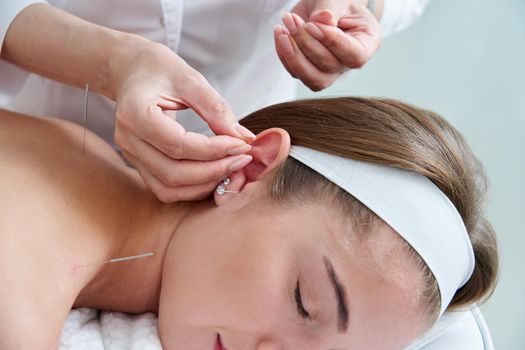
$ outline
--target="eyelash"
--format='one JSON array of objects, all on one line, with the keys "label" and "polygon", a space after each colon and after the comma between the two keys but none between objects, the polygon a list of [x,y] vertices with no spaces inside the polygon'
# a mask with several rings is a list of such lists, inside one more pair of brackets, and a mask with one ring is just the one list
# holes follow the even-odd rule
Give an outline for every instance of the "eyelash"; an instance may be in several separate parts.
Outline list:
[{"label": "eyelash", "polygon": [[300,316],[305,319],[310,319],[311,317],[307,310],[304,307],[301,296],[299,280],[297,280],[296,286],[294,291],[296,304],[297,306],[297,310]]}]

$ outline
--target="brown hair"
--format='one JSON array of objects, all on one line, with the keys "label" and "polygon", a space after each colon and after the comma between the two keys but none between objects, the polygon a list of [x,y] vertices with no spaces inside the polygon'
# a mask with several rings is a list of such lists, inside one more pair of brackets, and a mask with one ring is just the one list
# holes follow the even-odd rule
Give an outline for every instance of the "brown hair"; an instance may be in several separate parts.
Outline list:
[{"label": "brown hair", "polygon": [[[278,104],[259,110],[241,120],[241,124],[256,133],[271,127],[279,127],[288,131],[293,145],[300,145],[328,153],[348,158],[392,166],[420,173],[434,182],[456,207],[464,222],[474,249],[476,262],[473,274],[467,283],[457,291],[448,309],[455,309],[483,301],[490,296],[495,287],[498,273],[498,251],[494,229],[484,215],[484,198],[487,191],[487,179],[481,165],[460,133],[442,117],[433,112],[391,99],[342,97],[301,100]],[[323,194],[333,194],[352,211],[352,215],[366,222],[371,217],[380,220],[352,196],[296,160],[289,157],[275,173],[269,184],[269,197],[281,200]],[[428,306],[431,320],[436,320],[440,307],[440,296],[437,284],[431,272],[414,250],[408,247],[423,271],[427,287],[423,295]]]}]

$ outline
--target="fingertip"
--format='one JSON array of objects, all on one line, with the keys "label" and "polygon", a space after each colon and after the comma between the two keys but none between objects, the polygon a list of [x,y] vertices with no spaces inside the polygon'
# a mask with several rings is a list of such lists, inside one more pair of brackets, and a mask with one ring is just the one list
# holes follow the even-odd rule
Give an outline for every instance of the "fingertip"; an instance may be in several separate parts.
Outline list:
[{"label": "fingertip", "polygon": [[295,13],[291,13],[291,15],[296,25],[296,26],[301,27],[305,24],[305,22],[300,16]]},{"label": "fingertip", "polygon": [[248,143],[253,142],[254,139],[255,141],[256,135],[253,133],[248,129],[237,122],[234,126],[234,128],[241,137],[241,138],[245,139]]},{"label": "fingertip", "polygon": [[313,12],[310,17],[310,20],[315,21],[317,21],[323,23],[327,25],[335,26],[337,25],[337,21],[335,17],[335,15],[333,11],[329,9],[320,9]]},{"label": "fingertip", "polygon": [[284,34],[280,35],[278,39],[284,55],[288,57],[290,57],[294,55],[294,49],[291,41],[288,35]]}]

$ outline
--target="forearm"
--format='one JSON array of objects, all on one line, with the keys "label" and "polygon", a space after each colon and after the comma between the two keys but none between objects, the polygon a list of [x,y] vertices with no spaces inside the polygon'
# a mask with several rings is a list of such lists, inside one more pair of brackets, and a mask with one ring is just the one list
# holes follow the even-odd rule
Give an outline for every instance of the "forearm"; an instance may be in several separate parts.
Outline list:
[{"label": "forearm", "polygon": [[115,61],[128,47],[147,41],[139,36],[117,31],[88,22],[61,10],[45,4],[33,4],[26,8],[17,15],[11,24],[5,38],[1,53],[2,58],[20,67],[43,76],[74,86],[83,87],[86,83],[90,85],[90,89],[113,99],[115,98],[114,73]]}]

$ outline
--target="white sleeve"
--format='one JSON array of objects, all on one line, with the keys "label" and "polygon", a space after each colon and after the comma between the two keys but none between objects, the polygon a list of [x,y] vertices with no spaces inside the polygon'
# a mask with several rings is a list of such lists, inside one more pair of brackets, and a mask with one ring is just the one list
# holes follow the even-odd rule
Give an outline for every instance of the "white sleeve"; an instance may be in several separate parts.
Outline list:
[{"label": "white sleeve", "polygon": [[[29,73],[0,58],[0,107],[8,107],[11,97],[15,95],[19,90],[27,77]],[[6,34],[12,22],[17,15],[30,4],[37,3],[45,3],[45,1],[39,0],[17,0],[13,1],[7,0],[0,0],[0,54]]]},{"label": "white sleeve", "polygon": [[470,310],[451,312],[446,312],[434,327],[405,350],[494,350],[494,347],[489,330],[479,309],[476,307]]},{"label": "white sleeve", "polygon": [[430,0],[384,0],[383,11],[381,19],[381,24],[383,35],[386,36],[396,33],[404,29],[414,22],[423,12]]}]

